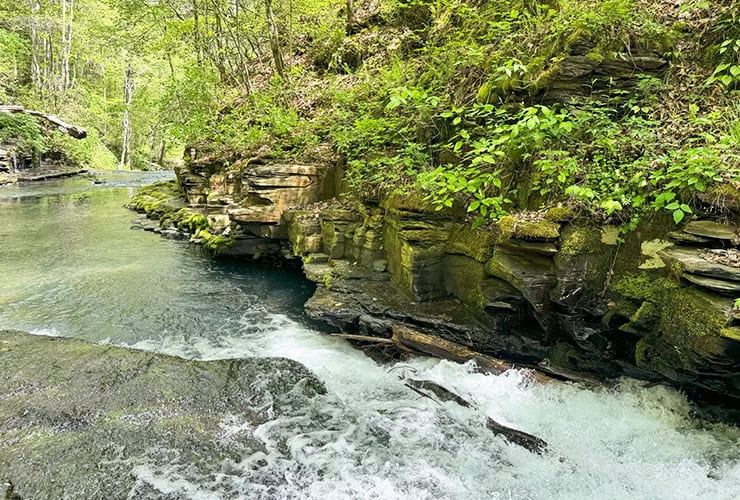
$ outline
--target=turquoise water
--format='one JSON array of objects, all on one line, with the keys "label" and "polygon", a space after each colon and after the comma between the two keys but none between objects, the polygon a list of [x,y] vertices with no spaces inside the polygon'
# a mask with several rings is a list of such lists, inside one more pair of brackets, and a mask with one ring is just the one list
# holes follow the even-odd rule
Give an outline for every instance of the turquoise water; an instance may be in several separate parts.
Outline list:
[{"label": "turquoise water", "polygon": [[268,310],[279,311],[300,319],[303,304],[312,291],[312,286],[298,275],[262,267],[217,261],[207,258],[198,246],[182,242],[172,242],[143,231],[130,229],[137,214],[121,207],[135,191],[135,186],[159,180],[167,174],[98,174],[102,184],[94,184],[91,178],[81,178],[32,184],[0,190],[0,211],[3,215],[0,231],[0,326],[83,338],[92,341],[108,340],[131,343],[177,334],[186,339],[227,330],[240,314],[258,304]]}]

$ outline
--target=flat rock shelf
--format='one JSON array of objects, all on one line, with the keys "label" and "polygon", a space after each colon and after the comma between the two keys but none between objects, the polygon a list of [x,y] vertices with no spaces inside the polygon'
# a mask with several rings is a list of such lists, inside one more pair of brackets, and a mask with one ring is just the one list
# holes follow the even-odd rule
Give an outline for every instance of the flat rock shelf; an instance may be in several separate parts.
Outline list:
[{"label": "flat rock shelf", "polygon": [[139,466],[173,466],[192,476],[205,476],[219,469],[226,459],[236,460],[246,452],[259,452],[260,442],[241,434],[224,432],[224,426],[238,424],[248,429],[284,414],[313,396],[325,392],[324,386],[298,362],[280,358],[252,358],[222,361],[190,361],[171,356],[109,346],[103,346],[70,339],[37,336],[15,331],[0,331],[0,469],[0,479],[6,490],[4,498],[153,498],[158,496],[150,484],[138,482],[131,472]]}]

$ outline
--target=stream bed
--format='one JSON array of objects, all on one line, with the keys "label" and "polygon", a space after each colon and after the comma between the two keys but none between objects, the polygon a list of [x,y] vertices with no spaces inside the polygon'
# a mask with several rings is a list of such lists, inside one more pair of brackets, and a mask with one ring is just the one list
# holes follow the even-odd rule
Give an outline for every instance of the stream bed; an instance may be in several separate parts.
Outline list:
[{"label": "stream bed", "polygon": [[[497,377],[474,373],[471,366],[420,358],[392,366],[379,364],[341,340],[321,334],[302,315],[302,306],[314,287],[299,274],[243,263],[216,261],[188,242],[171,241],[131,227],[136,214],[121,207],[139,186],[170,177],[169,173],[97,173],[98,184],[85,177],[0,188],[0,329],[19,329],[42,335],[73,337],[101,344],[119,345],[199,360],[278,356],[300,361],[320,378],[328,390],[295,411],[254,428],[225,421],[224,432],[232,436],[246,434],[262,443],[265,450],[219,464],[219,473],[201,477],[185,474],[179,468],[136,466],[130,471],[135,480],[169,498],[200,498],[565,499],[740,499],[740,429],[693,419],[686,398],[672,389],[624,379],[614,388],[587,389],[573,384],[533,384],[522,372],[510,371]],[[480,411],[421,398],[403,385],[398,376],[409,371],[436,381],[475,402]],[[484,415],[547,440],[552,451],[540,456],[504,441],[487,430]]]}]

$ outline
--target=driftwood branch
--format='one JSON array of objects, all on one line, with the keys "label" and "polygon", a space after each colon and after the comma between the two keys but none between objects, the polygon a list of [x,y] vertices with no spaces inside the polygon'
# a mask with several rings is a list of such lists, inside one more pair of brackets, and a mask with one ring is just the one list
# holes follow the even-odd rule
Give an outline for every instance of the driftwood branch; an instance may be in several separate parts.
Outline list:
[{"label": "driftwood branch", "polygon": [[84,128],[74,125],[65,122],[56,116],[43,113],[38,111],[28,110],[21,106],[7,105],[0,105],[0,113],[13,114],[24,114],[44,119],[45,120],[58,128],[62,132],[69,135],[74,138],[79,139],[83,139],[87,136],[87,132]]},{"label": "driftwood branch", "polygon": [[[361,335],[347,334],[333,334],[333,336],[349,340],[374,344],[391,345],[401,350],[430,355],[462,363],[472,360],[485,372],[499,374],[514,367],[512,364],[475,352],[464,346],[435,336],[415,331],[409,328],[396,325],[393,329],[392,339]],[[410,378],[404,378],[404,385],[408,388],[421,396],[436,402],[443,401],[450,401],[467,408],[476,408],[471,402],[437,383],[426,380]],[[540,454],[546,450],[548,446],[546,442],[540,438],[522,431],[508,427],[487,416],[486,425],[488,429],[512,443],[522,447],[532,452]],[[534,379],[543,382],[553,380],[546,376],[531,370]]]},{"label": "driftwood branch", "polygon": [[[505,440],[522,447],[533,453],[542,454],[547,450],[548,446],[547,442],[536,436],[504,425],[487,416],[487,428],[497,435],[502,436]],[[455,393],[436,383],[426,380],[408,379],[405,384],[409,388],[415,392],[430,399],[435,400],[427,393],[433,393],[440,401],[451,401],[461,406],[468,408],[474,408],[473,404]]]},{"label": "driftwood branch", "polygon": [[343,338],[349,340],[365,342],[383,344],[395,344],[394,340],[378,337],[366,336],[362,335],[346,334],[330,334],[330,336],[335,337]]},{"label": "driftwood branch", "polygon": [[[480,372],[497,375],[514,368],[513,364],[472,350],[465,346],[441,338],[436,336],[419,332],[404,326],[396,325],[393,329],[392,339],[399,345],[416,351],[425,354],[461,363],[474,361]],[[530,369],[527,374],[534,380],[541,383],[553,382],[552,378],[546,375]]]}]

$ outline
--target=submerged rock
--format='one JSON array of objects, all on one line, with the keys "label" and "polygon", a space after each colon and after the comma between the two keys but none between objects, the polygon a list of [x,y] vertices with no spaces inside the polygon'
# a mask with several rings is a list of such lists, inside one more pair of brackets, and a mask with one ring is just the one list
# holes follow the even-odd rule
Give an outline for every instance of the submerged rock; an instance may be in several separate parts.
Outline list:
[{"label": "submerged rock", "polygon": [[314,396],[326,392],[323,386],[302,364],[286,359],[245,359],[202,362],[109,346],[94,345],[76,340],[34,336],[18,332],[0,331],[0,471],[0,482],[12,484],[14,493],[23,498],[161,498],[165,495],[135,472],[166,467],[194,476],[217,474],[229,460],[238,460],[247,453],[262,450],[262,443],[251,433],[255,427],[278,416],[288,414]]}]

